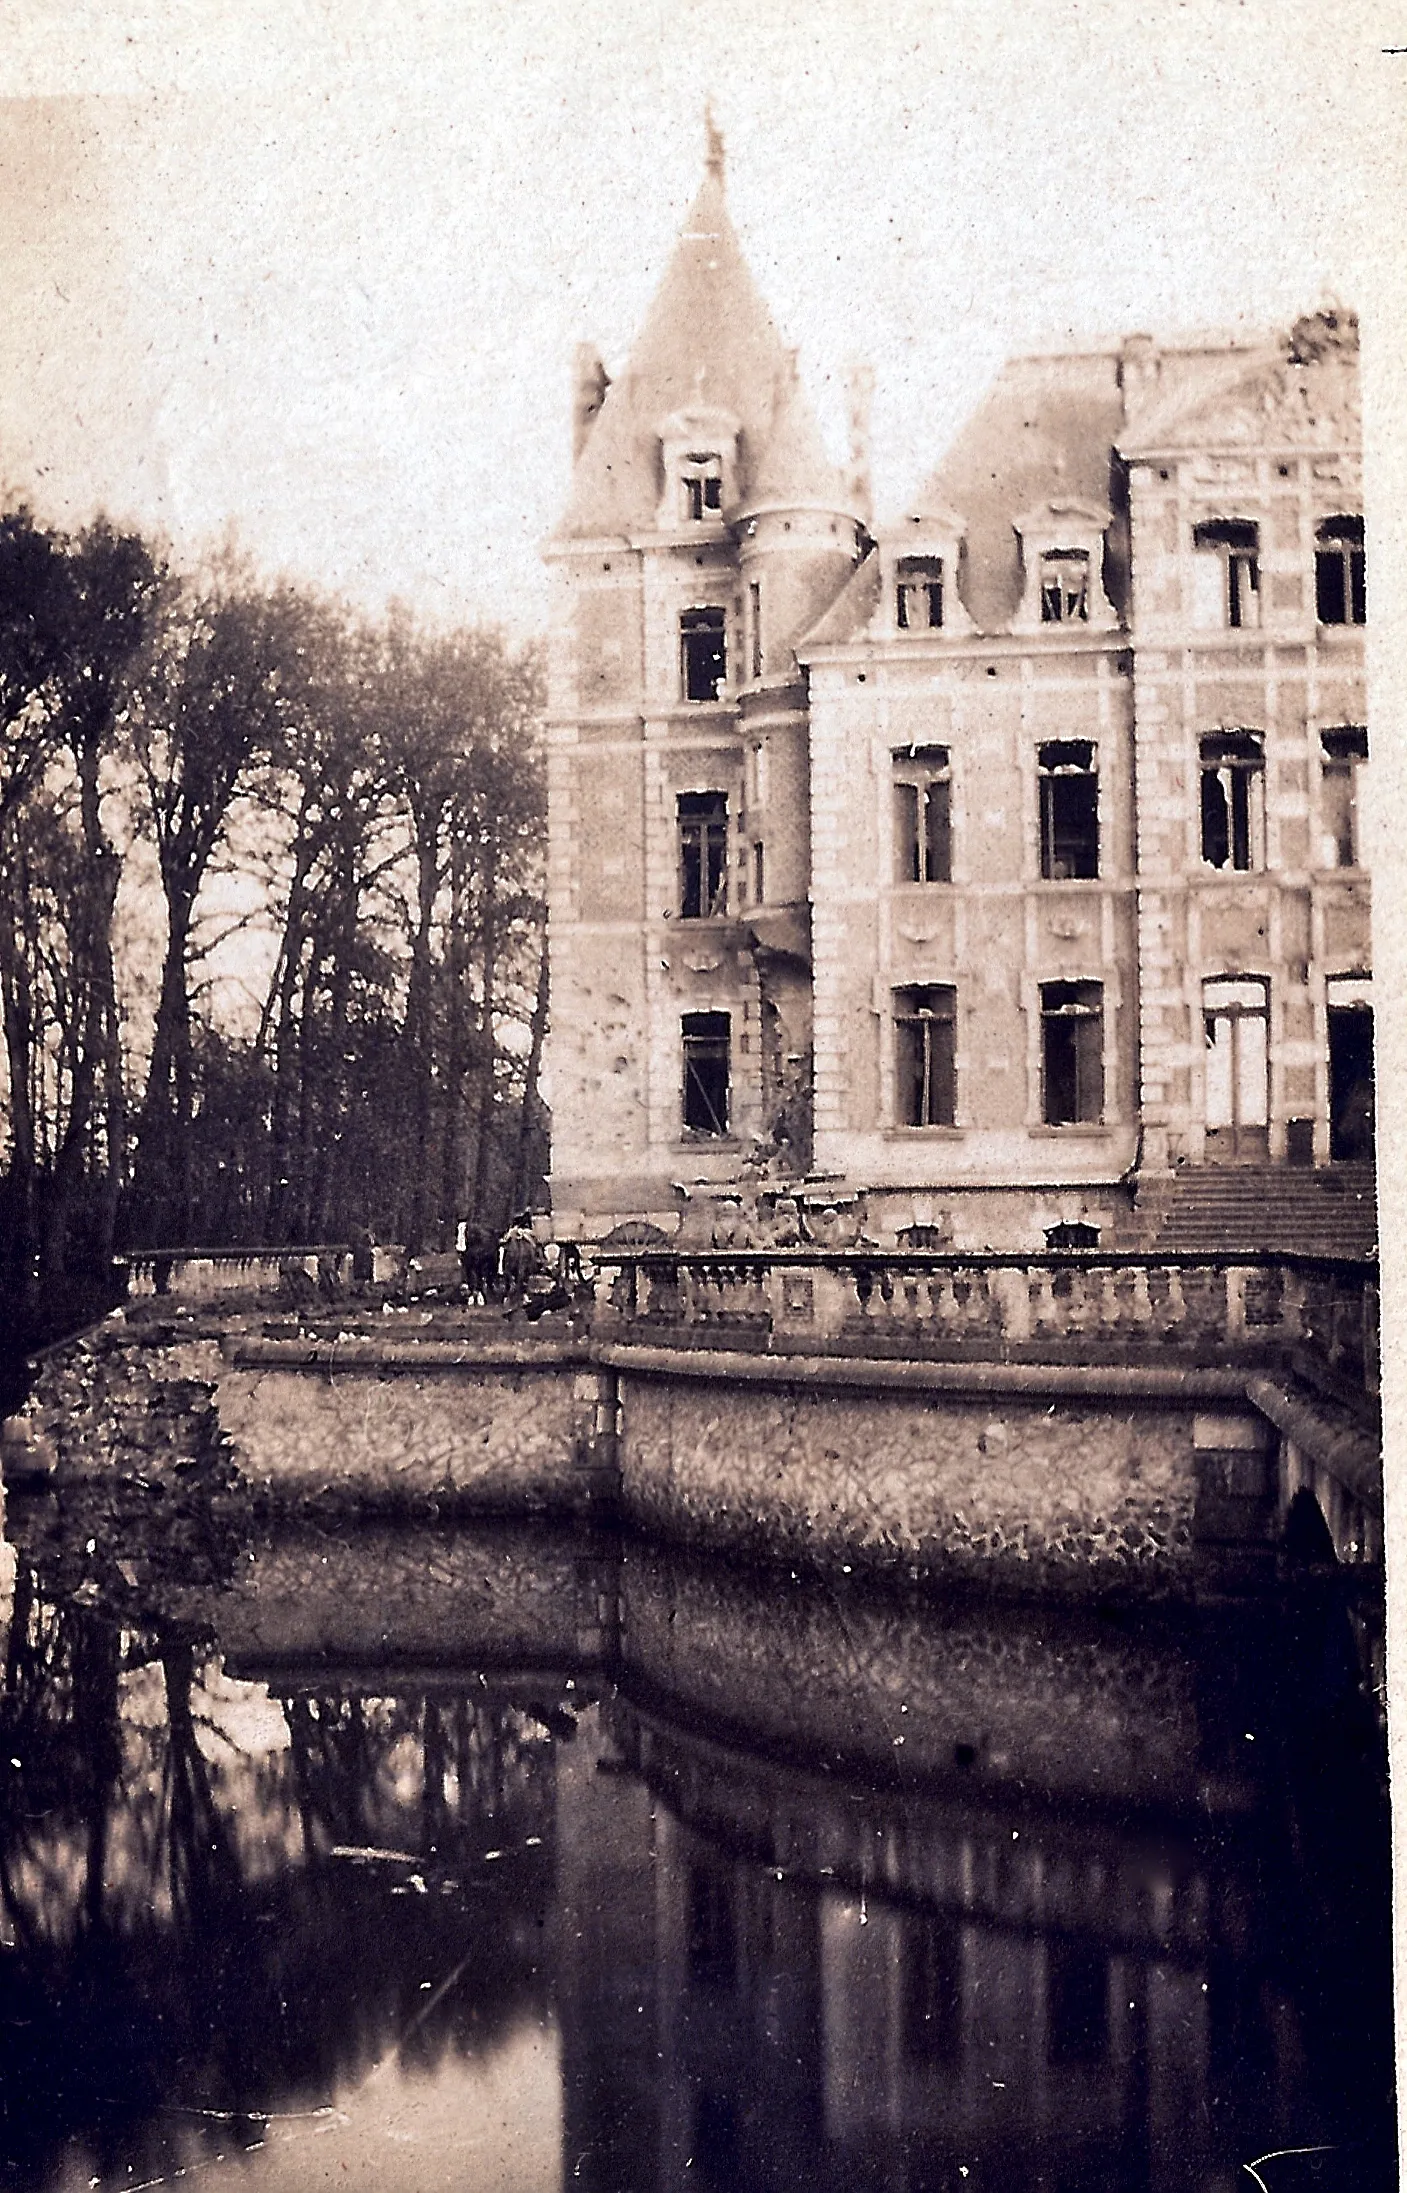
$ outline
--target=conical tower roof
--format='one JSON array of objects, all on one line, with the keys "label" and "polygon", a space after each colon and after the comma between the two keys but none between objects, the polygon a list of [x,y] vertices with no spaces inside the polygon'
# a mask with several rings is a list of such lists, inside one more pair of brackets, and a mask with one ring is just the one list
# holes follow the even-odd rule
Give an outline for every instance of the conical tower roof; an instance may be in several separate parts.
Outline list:
[{"label": "conical tower roof", "polygon": [[773,504],[791,507],[813,503],[838,511],[853,511],[855,498],[844,477],[827,453],[815,415],[802,389],[794,354],[788,354],[785,370],[776,385],[770,425],[764,447],[747,484],[745,508]]},{"label": "conical tower roof", "polygon": [[[838,483],[796,380],[794,366],[746,264],[726,206],[721,142],[710,127],[708,166],[625,372],[610,388],[576,464],[569,505],[555,537],[563,539],[626,535],[653,530],[662,492],[660,427],[672,413],[699,408],[729,412],[740,422],[737,483],[746,500],[759,500],[751,475],[778,434],[783,442],[773,469],[793,499],[833,503]],[[778,392],[793,390],[779,413]]]}]

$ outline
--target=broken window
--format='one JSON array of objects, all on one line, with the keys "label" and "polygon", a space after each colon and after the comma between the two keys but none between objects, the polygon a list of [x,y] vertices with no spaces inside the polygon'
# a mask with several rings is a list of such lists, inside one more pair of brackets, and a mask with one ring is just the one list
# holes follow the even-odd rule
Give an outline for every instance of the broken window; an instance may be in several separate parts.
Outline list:
[{"label": "broken window", "polygon": [[1103,1118],[1103,989],[1099,982],[1053,982],[1040,986],[1042,1058],[1042,1111],[1045,1124],[1056,1126],[1080,1123],[1098,1124]]},{"label": "broken window", "polygon": [[1205,1051],[1205,1125],[1234,1151],[1243,1130],[1251,1130],[1245,1146],[1258,1155],[1269,1116],[1269,990],[1264,977],[1213,977],[1202,984]]},{"label": "broken window", "polygon": [[681,1021],[683,1064],[682,1114],[685,1128],[703,1135],[723,1136],[728,1133],[730,1060],[730,1016],[725,1012],[708,1011],[685,1014]]},{"label": "broken window", "polygon": [[1220,625],[1241,629],[1254,629],[1260,624],[1259,528],[1254,522],[1237,519],[1213,519],[1194,526],[1194,546],[1199,553],[1196,568],[1196,622],[1205,625]]},{"label": "broken window", "polygon": [[682,684],[684,697],[691,701],[713,701],[718,699],[726,674],[726,651],[725,612],[720,606],[685,610],[680,619]]},{"label": "broken window", "polygon": [[955,1121],[955,1080],[956,991],[949,985],[904,988],[893,993],[896,1037],[896,1117],[898,1124],[921,1127],[954,1125]]},{"label": "broken window", "polygon": [[1256,732],[1226,731],[1204,737],[1200,743],[1201,848],[1203,861],[1214,868],[1241,871],[1259,870],[1264,864],[1264,751],[1262,735]]},{"label": "broken window", "polygon": [[752,581],[749,589],[751,648],[751,677],[759,680],[763,674],[763,659],[761,609],[761,582]]},{"label": "broken window", "polygon": [[722,458],[717,453],[692,453],[683,459],[681,474],[684,516],[687,522],[703,522],[722,513]]},{"label": "broken window", "polygon": [[1088,620],[1089,555],[1083,550],[1055,549],[1043,553],[1041,559],[1041,618],[1043,623],[1063,623]]},{"label": "broken window", "polygon": [[721,792],[690,792],[677,795],[680,886],[679,908],[682,919],[703,919],[727,912],[728,832],[727,795]]},{"label": "broken window", "polygon": [[1321,865],[1348,869],[1359,864],[1357,771],[1367,759],[1367,732],[1364,726],[1343,726],[1321,731]]},{"label": "broken window", "polygon": [[1339,515],[1324,520],[1316,529],[1316,603],[1318,623],[1329,625],[1360,625],[1366,621],[1364,523],[1361,516]]},{"label": "broken window", "polygon": [[951,882],[951,795],[949,750],[942,746],[914,747],[895,750],[892,757],[895,820],[896,880],[902,883]]},{"label": "broken window", "polygon": [[896,623],[900,630],[938,630],[943,625],[943,566],[940,558],[906,557],[898,561],[896,575]]},{"label": "broken window", "polygon": [[1092,741],[1064,740],[1043,743],[1038,750],[1041,876],[1047,880],[1092,879],[1099,876],[1099,839],[1097,749]]}]

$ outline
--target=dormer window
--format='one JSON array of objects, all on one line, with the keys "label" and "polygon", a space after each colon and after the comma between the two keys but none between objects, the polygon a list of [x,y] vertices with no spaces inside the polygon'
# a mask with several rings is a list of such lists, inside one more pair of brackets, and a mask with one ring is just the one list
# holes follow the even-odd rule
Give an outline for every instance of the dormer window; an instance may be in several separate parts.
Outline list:
[{"label": "dormer window", "polygon": [[1013,520],[1020,541],[1024,580],[1022,601],[1013,622],[1013,630],[1030,631],[1072,627],[1105,632],[1118,622],[1104,583],[1105,536],[1113,518],[1108,507],[1062,497],[1049,499]]},{"label": "dormer window", "polygon": [[943,562],[939,557],[901,557],[896,564],[895,614],[897,627],[905,632],[942,629],[944,618]]},{"label": "dormer window", "polygon": [[1089,556],[1085,551],[1057,548],[1045,552],[1041,558],[1040,588],[1041,620],[1045,624],[1087,622],[1089,611]]},{"label": "dormer window", "polygon": [[660,421],[660,499],[657,510],[657,525],[667,535],[698,526],[721,527],[724,511],[736,500],[739,421],[731,412],[703,404],[692,405]]},{"label": "dormer window", "polygon": [[721,456],[717,453],[690,452],[681,464],[682,516],[686,522],[701,523],[721,516],[723,504],[723,472]]}]

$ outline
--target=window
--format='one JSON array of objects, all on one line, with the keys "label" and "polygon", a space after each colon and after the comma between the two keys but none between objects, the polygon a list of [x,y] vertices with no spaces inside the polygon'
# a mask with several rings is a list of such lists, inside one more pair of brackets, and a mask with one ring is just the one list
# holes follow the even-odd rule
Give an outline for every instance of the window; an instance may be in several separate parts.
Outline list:
[{"label": "window", "polygon": [[1372,990],[1369,977],[1330,977],[1326,983],[1326,998],[1329,1063],[1330,1159],[1336,1161],[1364,1162],[1372,1158],[1374,1146],[1374,1060]]},{"label": "window", "polygon": [[752,898],[754,905],[760,906],[765,903],[765,866],[764,843],[760,840],[754,842],[752,850]]},{"label": "window", "polygon": [[906,557],[898,561],[896,575],[896,623],[900,630],[937,630],[943,626],[943,566],[940,558]]},{"label": "window", "polygon": [[687,1954],[690,1980],[702,1986],[725,1987],[732,1985],[736,1970],[736,1931],[730,1881],[721,1868],[695,1862],[689,1869]]},{"label": "window", "polygon": [[1367,759],[1367,735],[1365,726],[1345,726],[1321,731],[1321,865],[1348,869],[1359,864],[1357,771]]},{"label": "window", "polygon": [[1236,519],[1205,520],[1194,527],[1194,545],[1198,553],[1195,604],[1198,624],[1254,629],[1260,622],[1259,528],[1254,522]]},{"label": "window", "polygon": [[1096,982],[1053,982],[1040,986],[1042,1061],[1042,1113],[1047,1125],[1098,1124],[1103,1118],[1103,986]]},{"label": "window", "polygon": [[677,795],[680,883],[679,908],[682,919],[700,919],[724,914],[727,910],[728,827],[727,796],[721,792],[690,792]]},{"label": "window", "polygon": [[905,988],[894,993],[896,1044],[896,1119],[899,1124],[918,1127],[951,1126],[955,1123],[956,1076],[955,1071],[956,992],[950,985]]},{"label": "window", "polygon": [[1053,2065],[1083,2065],[1101,2063],[1108,2053],[1108,2013],[1109,1971],[1107,1958],[1099,1945],[1072,1939],[1051,1938],[1047,1945],[1047,2061]]},{"label": "window", "polygon": [[1043,623],[1067,623],[1088,620],[1089,556],[1084,550],[1056,549],[1043,553],[1041,559],[1041,619]]},{"label": "window", "polygon": [[730,1016],[724,1012],[695,1012],[682,1016],[683,1083],[682,1107],[684,1128],[703,1135],[722,1136],[728,1133],[730,1058]]},{"label": "window", "polygon": [[689,701],[713,701],[718,699],[726,674],[725,611],[718,607],[687,609],[680,618],[682,692]]},{"label": "window", "polygon": [[1097,751],[1093,742],[1078,740],[1045,742],[1038,750],[1041,876],[1047,880],[1094,879],[1099,874],[1099,841]]},{"label": "window", "polygon": [[761,611],[761,583],[753,580],[749,587],[751,654],[751,677],[759,680],[763,674],[763,657]]},{"label": "window", "polygon": [[1241,871],[1259,870],[1264,864],[1264,753],[1262,736],[1256,732],[1224,731],[1203,738],[1200,743],[1201,848],[1203,861],[1214,868]]},{"label": "window", "polygon": [[1365,575],[1364,522],[1361,516],[1332,516],[1321,523],[1316,530],[1316,601],[1318,622],[1327,625],[1362,625],[1365,621]]},{"label": "window", "polygon": [[896,880],[902,883],[946,883],[951,881],[951,812],[950,759],[947,747],[935,746],[897,749],[892,756],[895,821]]},{"label": "window", "polygon": [[703,522],[722,513],[722,465],[720,456],[715,453],[691,453],[683,459],[681,467],[683,514],[686,522]]},{"label": "window", "polygon": [[901,1921],[902,2033],[904,2056],[914,2064],[937,2064],[955,2060],[961,2049],[961,1939],[959,1927],[949,1918],[931,1912],[906,1913]]},{"label": "window", "polygon": [[1269,1113],[1269,990],[1264,977],[1216,977],[1203,983],[1205,1062],[1205,1125],[1218,1142],[1234,1152],[1240,1147],[1254,1156],[1262,1153]]}]

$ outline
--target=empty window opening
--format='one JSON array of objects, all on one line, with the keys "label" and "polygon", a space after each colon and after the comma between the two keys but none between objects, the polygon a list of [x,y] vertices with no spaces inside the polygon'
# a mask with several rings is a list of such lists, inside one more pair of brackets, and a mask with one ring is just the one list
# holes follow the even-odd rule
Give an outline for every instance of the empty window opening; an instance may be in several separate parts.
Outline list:
[{"label": "empty window opening", "polygon": [[720,607],[692,608],[683,613],[680,620],[683,697],[691,701],[713,701],[718,699],[726,674],[726,650],[725,611]]},{"label": "empty window opening", "polygon": [[752,896],[754,905],[762,906],[765,902],[765,863],[764,842],[759,840],[754,842],[752,850]]},{"label": "empty window opening", "polygon": [[1109,1969],[1107,1957],[1098,1945],[1070,1938],[1050,1937],[1047,1943],[1046,2059],[1053,2065],[1084,2065],[1101,2063],[1107,2056],[1109,2044]]},{"label": "empty window opening", "polygon": [[1359,863],[1358,774],[1368,755],[1366,727],[1344,726],[1321,731],[1321,800],[1322,866],[1344,868],[1354,867]]},{"label": "empty window opening", "polygon": [[1103,988],[1098,982],[1055,982],[1040,986],[1042,1061],[1042,1113],[1047,1125],[1098,1124],[1103,1118]]},{"label": "empty window opening", "polygon": [[722,465],[720,456],[715,453],[692,453],[684,459],[681,471],[684,516],[687,522],[703,522],[722,513]]},{"label": "empty window opening", "polygon": [[940,558],[906,557],[899,560],[896,573],[896,623],[900,630],[938,630],[943,626],[943,566]]},{"label": "empty window opening", "polygon": [[1220,624],[1239,629],[1256,629],[1260,619],[1259,527],[1254,522],[1237,519],[1215,519],[1194,526],[1194,545],[1199,553],[1196,568],[1196,594],[1197,622],[1209,625]]},{"label": "empty window opening", "polygon": [[689,1868],[688,1925],[688,1960],[690,1979],[705,1986],[727,1987],[732,1984],[736,1969],[736,1931],[730,1880],[724,1871],[698,1862]]},{"label": "empty window opening", "polygon": [[905,988],[894,993],[896,1048],[896,1116],[899,1124],[918,1127],[951,1126],[956,1122],[956,991],[951,985]]},{"label": "empty window opening", "polygon": [[1043,623],[1069,623],[1088,620],[1089,555],[1081,550],[1057,549],[1043,553],[1041,560],[1041,618]]},{"label": "empty window opening", "polygon": [[955,1921],[932,1912],[905,1914],[902,1923],[902,2042],[905,2059],[916,2065],[952,2062],[960,2052],[962,2027],[961,1932]]},{"label": "empty window opening", "polygon": [[727,795],[721,792],[691,792],[677,795],[677,820],[680,882],[679,907],[681,918],[699,919],[722,915],[727,911],[728,830]]},{"label": "empty window opening", "polygon": [[914,747],[896,750],[892,757],[895,820],[896,878],[901,883],[948,883],[952,876],[950,755],[946,746]]},{"label": "empty window opening", "polygon": [[761,590],[760,582],[750,582],[749,591],[751,646],[751,676],[758,680],[763,674],[763,656]]},{"label": "empty window opening", "polygon": [[1330,1159],[1340,1162],[1367,1162],[1374,1153],[1374,1031],[1370,981],[1366,978],[1331,978],[1326,986],[1329,1065]]},{"label": "empty window opening", "polygon": [[1092,879],[1099,875],[1099,842],[1097,749],[1092,741],[1066,740],[1043,743],[1038,751],[1040,799],[1040,856],[1042,877],[1047,880]]},{"label": "empty window opening", "polygon": [[1363,517],[1344,515],[1327,518],[1316,528],[1316,610],[1319,623],[1327,625],[1363,625],[1366,609],[1364,525]]},{"label": "empty window opening", "polygon": [[1269,1111],[1269,993],[1266,979],[1255,977],[1217,977],[1203,983],[1205,1111],[1209,1156],[1227,1155],[1256,1158],[1266,1154]]},{"label": "empty window opening", "polygon": [[1211,867],[1245,872],[1263,868],[1265,856],[1264,745],[1261,733],[1230,730],[1205,737],[1200,742],[1201,857]]},{"label": "empty window opening", "polygon": [[730,1016],[723,1012],[696,1012],[682,1016],[683,1081],[683,1120],[686,1128],[703,1135],[722,1136],[728,1133],[730,1060]]}]

